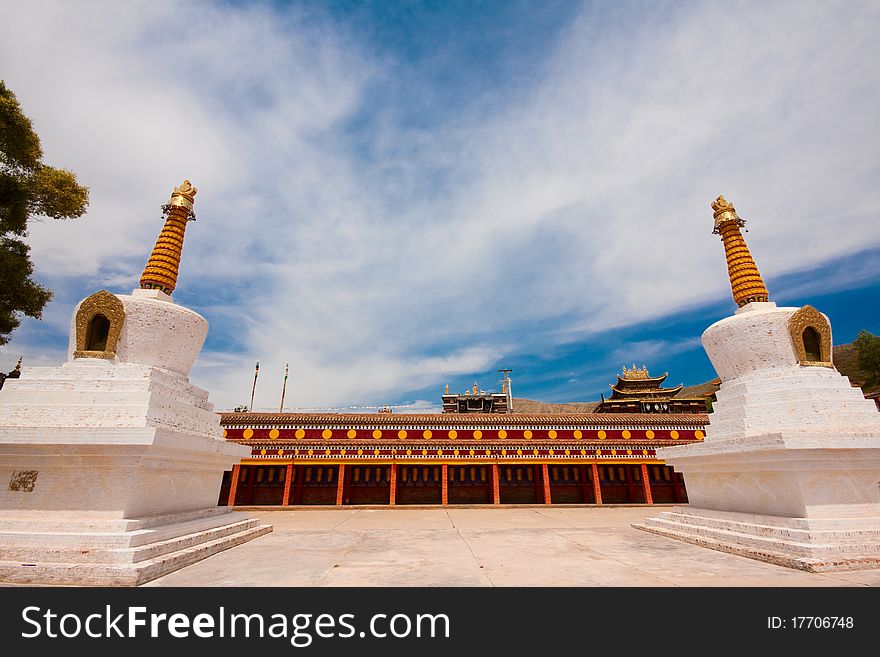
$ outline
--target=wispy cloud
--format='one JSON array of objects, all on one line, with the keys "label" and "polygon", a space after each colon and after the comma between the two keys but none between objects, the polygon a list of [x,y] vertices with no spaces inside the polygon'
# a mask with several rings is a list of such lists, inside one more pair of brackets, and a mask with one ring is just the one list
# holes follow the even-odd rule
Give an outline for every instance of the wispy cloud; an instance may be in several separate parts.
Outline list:
[{"label": "wispy cloud", "polygon": [[[344,16],[329,17],[321,11],[218,4],[30,4],[5,7],[0,43],[6,78],[41,133],[49,162],[71,167],[92,190],[92,208],[84,220],[36,225],[30,235],[40,276],[59,292],[46,314],[51,335],[35,341],[31,321],[16,334],[10,348],[42,349],[62,341],[74,301],[102,285],[122,293],[132,286],[160,226],[158,206],[184,176],[198,185],[197,222],[189,227],[177,300],[207,315],[212,327],[205,353],[192,375],[222,408],[248,401],[253,360],[262,360],[266,375],[294,364],[287,397],[295,407],[382,403],[461,374],[488,370],[513,353],[532,353],[612,327],[631,325],[728,294],[721,251],[711,232],[710,202],[719,192],[732,199],[753,230],[747,237],[762,271],[771,276],[880,243],[876,115],[880,114],[880,48],[875,37],[880,6],[830,3],[742,3],[735,12],[717,4],[587,5],[559,31],[549,31],[546,46],[507,66],[508,76],[471,87],[470,102],[439,103],[438,70],[425,70],[423,86],[407,52],[361,39]],[[466,50],[422,64],[449,66],[445,90],[455,87],[455,72],[482,65],[479,52]],[[644,340],[621,361],[648,359],[671,345]],[[259,387],[256,407],[273,407],[276,390]]]}]

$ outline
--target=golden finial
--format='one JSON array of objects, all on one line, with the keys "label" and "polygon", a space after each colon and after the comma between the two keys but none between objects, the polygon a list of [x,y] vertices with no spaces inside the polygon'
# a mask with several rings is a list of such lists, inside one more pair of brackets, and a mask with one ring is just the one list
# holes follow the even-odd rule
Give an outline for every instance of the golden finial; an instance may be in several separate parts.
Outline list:
[{"label": "golden finial", "polygon": [[448,395],[449,395],[449,384],[447,383],[445,387],[445,394]]},{"label": "golden finial", "polygon": [[642,369],[638,369],[634,363],[631,370],[624,366],[623,369],[623,378],[629,380],[644,380],[649,378],[647,367],[643,365]]},{"label": "golden finial", "polygon": [[720,234],[724,245],[733,298],[739,307],[754,301],[769,301],[769,294],[740,230],[746,222],[738,216],[733,205],[727,201],[721,195],[711,205],[714,212],[714,234]]},{"label": "golden finial", "polygon": [[179,199],[183,204],[188,200],[188,205],[191,209],[194,201],[194,197],[197,193],[197,188],[193,187],[189,180],[185,179],[183,183],[179,187],[175,187],[172,193],[171,203],[175,203],[175,199]]},{"label": "golden finial", "polygon": [[715,220],[715,230],[717,231],[722,222],[729,221],[736,221],[743,222],[739,225],[745,224],[736,214],[734,206],[727,201],[723,196],[718,196],[711,206],[714,212],[713,216]]},{"label": "golden finial", "polygon": [[140,288],[145,289],[158,289],[170,295],[176,286],[187,221],[196,220],[193,208],[197,188],[193,187],[189,180],[185,180],[179,187],[175,187],[168,202],[161,207],[166,218],[165,224],[159,236],[140,280]]}]

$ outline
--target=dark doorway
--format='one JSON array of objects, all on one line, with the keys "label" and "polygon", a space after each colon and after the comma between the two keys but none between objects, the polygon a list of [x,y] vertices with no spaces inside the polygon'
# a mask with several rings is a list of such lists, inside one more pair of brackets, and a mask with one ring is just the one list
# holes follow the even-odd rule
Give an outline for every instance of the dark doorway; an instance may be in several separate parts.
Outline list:
[{"label": "dark doorway", "polygon": [[110,327],[110,322],[107,317],[99,313],[94,316],[90,321],[88,326],[85,351],[105,351]]}]

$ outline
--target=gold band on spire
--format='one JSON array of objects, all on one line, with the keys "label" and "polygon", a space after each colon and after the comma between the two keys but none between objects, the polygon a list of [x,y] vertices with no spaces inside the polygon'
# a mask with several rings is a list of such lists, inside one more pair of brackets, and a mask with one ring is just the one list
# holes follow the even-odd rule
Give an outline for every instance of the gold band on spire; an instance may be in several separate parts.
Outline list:
[{"label": "gold band on spire", "polygon": [[721,235],[724,246],[733,297],[739,307],[754,301],[769,301],[769,294],[740,230],[746,222],[736,215],[735,207],[720,196],[711,205],[715,222],[713,233]]},{"label": "gold band on spire", "polygon": [[157,289],[170,295],[175,288],[179,269],[186,225],[189,220],[196,220],[193,208],[197,188],[192,186],[189,180],[185,180],[179,187],[175,187],[169,200],[162,208],[166,220],[140,280],[140,289]]}]

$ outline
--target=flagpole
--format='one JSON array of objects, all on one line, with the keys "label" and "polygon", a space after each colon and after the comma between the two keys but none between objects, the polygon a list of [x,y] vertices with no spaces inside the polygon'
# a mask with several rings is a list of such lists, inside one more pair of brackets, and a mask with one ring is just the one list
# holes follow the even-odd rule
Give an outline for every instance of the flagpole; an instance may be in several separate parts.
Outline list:
[{"label": "flagpole", "polygon": [[285,368],[281,398],[279,413],[283,413],[284,400],[286,391],[286,387],[288,376],[289,369],[289,365],[290,364],[286,363]]},{"label": "flagpole", "polygon": [[259,362],[257,360],[255,368],[255,373],[249,410],[251,412],[253,412],[253,405],[254,401],[255,389],[259,372]]}]

